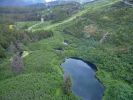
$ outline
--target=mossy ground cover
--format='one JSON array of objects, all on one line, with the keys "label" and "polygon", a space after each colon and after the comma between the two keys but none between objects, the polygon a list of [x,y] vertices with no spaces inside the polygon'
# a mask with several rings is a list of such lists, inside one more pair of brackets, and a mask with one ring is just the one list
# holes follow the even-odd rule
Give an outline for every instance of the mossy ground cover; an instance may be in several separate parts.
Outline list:
[{"label": "mossy ground cover", "polygon": [[[26,51],[31,52],[24,59],[25,66],[22,74],[17,76],[13,74],[10,68],[10,62],[8,58],[1,62],[0,67],[1,69],[0,74],[1,74],[0,81],[1,79],[0,86],[0,97],[2,100],[6,99],[17,100],[42,100],[46,99],[51,100],[78,100],[72,95],[68,96],[64,95],[62,90],[63,76],[63,72],[60,66],[64,59],[68,57],[76,57],[84,59],[89,61],[97,65],[98,70],[96,75],[106,88],[103,100],[133,100],[133,83],[132,76],[133,68],[132,66],[133,64],[131,59],[133,58],[132,35],[132,14],[133,8],[122,6],[117,6],[122,4],[121,3],[112,6],[107,6],[104,8],[98,9],[94,11],[89,10],[89,13],[78,14],[76,15],[80,15],[78,19],[72,18],[72,20],[67,20],[62,22],[61,24],[59,23],[45,27],[53,31],[53,36],[42,40],[37,42],[31,43],[26,45]],[[84,38],[84,26],[92,24],[96,26],[97,30],[95,34],[88,38]],[[99,43],[100,40],[106,32],[112,33],[106,39],[103,43]],[[63,29],[67,29],[71,34],[64,33]],[[64,40],[69,41],[67,46],[63,44]],[[57,49],[61,47],[61,51]],[[117,8],[115,11],[114,6]],[[109,3],[109,0],[105,1]]]}]

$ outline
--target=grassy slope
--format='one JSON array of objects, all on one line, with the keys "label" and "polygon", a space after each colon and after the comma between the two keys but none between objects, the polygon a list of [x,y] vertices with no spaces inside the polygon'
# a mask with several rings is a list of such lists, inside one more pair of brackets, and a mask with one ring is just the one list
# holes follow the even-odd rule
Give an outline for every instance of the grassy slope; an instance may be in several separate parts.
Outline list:
[{"label": "grassy slope", "polygon": [[102,0],[95,2],[87,7],[85,7],[87,8],[82,11],[80,11],[80,12],[65,20],[59,23],[56,23],[40,29],[34,29],[36,30],[33,29],[32,31],[46,30],[47,30],[60,26],[68,23],[74,20],[84,14],[88,12],[89,11],[93,11],[94,9],[94,11],[100,8],[108,6],[115,3],[116,2],[120,1],[118,0],[109,0],[111,1],[107,0]]},{"label": "grassy slope", "polygon": [[[97,1],[101,3],[94,3],[94,5],[100,5],[92,8],[89,5],[86,9],[88,10],[83,11],[64,21],[60,23],[54,24],[43,28],[44,30],[48,29],[52,29],[54,32],[54,36],[50,38],[42,40],[38,42],[27,45],[27,50],[31,53],[24,58],[25,66],[23,74],[18,76],[14,76],[10,70],[10,64],[8,59],[0,64],[1,71],[0,72],[1,76],[0,89],[0,97],[6,98],[8,100],[10,96],[12,100],[22,100],[33,99],[37,100],[37,99],[41,100],[45,99],[54,100],[72,100],[77,99],[71,95],[68,97],[63,94],[61,89],[61,85],[63,80],[62,76],[63,76],[62,70],[60,69],[60,65],[66,57],[70,57],[73,56],[82,58],[91,61],[98,66],[99,71],[97,72],[97,76],[103,83],[106,87],[105,95],[103,100],[132,100],[133,86],[129,82],[132,75],[131,71],[132,66],[131,68],[132,62],[128,60],[130,60],[132,56],[132,52],[130,50],[126,53],[121,52],[118,57],[117,51],[119,54],[120,50],[126,45],[123,46],[119,44],[117,46],[113,43],[109,41],[105,44],[99,44],[99,40],[96,38],[85,39],[83,38],[76,38],[75,36],[67,34],[63,34],[62,29],[69,26],[74,27],[72,23],[75,21],[78,16],[84,15],[86,17],[91,15],[86,15],[86,12],[95,12],[91,14],[92,18],[88,19],[94,22],[98,25],[97,20],[102,17],[98,12],[104,9],[100,10],[101,5],[106,5],[109,9],[108,5],[113,4],[112,0],[105,0],[107,2]],[[104,27],[99,26],[106,32],[110,30],[115,34],[114,27],[112,27],[108,30]],[[68,40],[69,44],[68,46],[64,46],[63,43],[64,40]],[[59,52],[54,49],[63,48],[65,52]],[[114,21],[108,22],[103,25],[107,26],[110,22],[113,25]],[[117,35],[114,39],[118,39],[122,36]],[[122,27],[123,28],[129,23],[124,23]],[[128,46],[131,46],[131,41],[125,44],[128,44]],[[99,23],[103,23],[104,19],[99,21]],[[111,11],[109,16],[114,16]],[[126,80],[128,75],[129,79],[127,82]],[[108,11],[104,13],[109,15]],[[126,69],[125,65],[126,66],[131,69]],[[129,20],[132,15],[128,16]],[[99,17],[93,17],[97,15]],[[118,13],[117,11],[113,13]],[[115,15],[114,19],[117,17]],[[32,31],[37,31],[36,29]],[[115,42],[118,43],[118,41]],[[128,63],[131,62],[131,64]],[[38,29],[41,30],[43,29]],[[74,30],[69,30],[72,31]]]},{"label": "grassy slope", "polygon": [[[106,89],[104,99],[107,100],[132,100],[133,98],[133,85],[132,87],[133,82],[132,78],[133,76],[133,72],[132,74],[133,68],[132,66],[133,64],[131,60],[133,56],[133,51],[132,53],[133,45],[132,47],[133,41],[132,43],[133,35],[133,28],[132,30],[133,23],[132,25],[133,19],[132,20],[133,12],[133,8],[128,6],[126,6],[122,3],[116,3],[110,7],[106,7],[83,15],[82,18],[77,19],[76,21],[69,26],[65,28],[72,35],[78,37],[83,37],[85,40],[84,36],[85,32],[84,31],[84,27],[90,25],[94,25],[97,29],[95,33],[90,35],[92,36],[84,41],[86,42],[81,42],[83,46],[83,50],[81,44],[79,45],[81,46],[79,50],[81,50],[79,54],[82,58],[89,60],[93,62],[98,66],[99,70],[97,73],[97,77],[101,80],[106,87]],[[106,32],[110,33],[103,44],[99,43],[100,40]]]}]

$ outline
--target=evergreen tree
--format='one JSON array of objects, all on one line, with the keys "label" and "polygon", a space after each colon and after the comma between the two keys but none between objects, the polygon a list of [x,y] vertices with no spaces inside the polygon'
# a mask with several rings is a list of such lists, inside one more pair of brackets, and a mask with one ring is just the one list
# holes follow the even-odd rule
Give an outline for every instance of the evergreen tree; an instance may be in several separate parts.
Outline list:
[{"label": "evergreen tree", "polygon": [[68,95],[72,92],[71,90],[72,84],[71,79],[69,75],[65,75],[64,78],[64,82],[63,86],[64,92],[67,96]]}]

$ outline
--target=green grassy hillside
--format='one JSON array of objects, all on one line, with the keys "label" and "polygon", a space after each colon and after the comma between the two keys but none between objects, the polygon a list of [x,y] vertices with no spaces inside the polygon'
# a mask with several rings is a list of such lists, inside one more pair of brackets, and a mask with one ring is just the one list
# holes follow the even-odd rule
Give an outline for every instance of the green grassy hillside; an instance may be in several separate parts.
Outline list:
[{"label": "green grassy hillside", "polygon": [[[23,53],[24,68],[21,74],[17,75],[12,72],[11,67],[11,56],[1,60],[0,65],[0,100],[45,100],[43,99],[50,100],[77,100],[78,98],[74,96],[71,92],[70,95],[65,95],[62,88],[63,80],[63,71],[60,65],[64,60],[65,58],[70,57],[77,57],[91,62],[95,64],[98,69],[96,77],[102,82],[105,87],[105,92],[102,100],[133,100],[133,65],[132,61],[133,57],[133,40],[132,42],[133,36],[133,18],[132,20],[133,12],[133,7],[128,6],[118,0],[99,0],[85,6],[79,13],[75,14],[71,17],[59,23],[50,24],[46,26],[39,28],[36,27],[32,30],[34,35],[40,33],[37,31],[44,31],[48,30],[53,32],[52,36],[37,41],[26,43],[23,48],[24,51],[28,52],[25,57]],[[65,41],[69,42],[67,46],[62,43]],[[59,51],[60,48],[63,51]]]},{"label": "green grassy hillside", "polygon": [[133,85],[132,87],[133,81],[133,68],[132,66],[133,64],[131,60],[133,56],[133,51],[132,53],[133,48],[132,43],[133,45],[133,28],[132,30],[133,22],[133,18],[132,20],[133,12],[133,8],[124,4],[125,3],[119,2],[117,3],[112,5],[101,9],[97,9],[96,11],[92,11],[83,15],[83,16],[76,19],[74,23],[71,23],[71,25],[64,28],[64,33],[72,35],[80,39],[84,39],[85,43],[82,43],[83,49],[80,44],[80,52],[82,52],[82,57],[95,63],[99,69],[97,73],[97,77],[102,81],[106,88],[105,94],[103,99],[106,100],[132,100],[133,98],[133,94],[132,96],[133,90]]}]

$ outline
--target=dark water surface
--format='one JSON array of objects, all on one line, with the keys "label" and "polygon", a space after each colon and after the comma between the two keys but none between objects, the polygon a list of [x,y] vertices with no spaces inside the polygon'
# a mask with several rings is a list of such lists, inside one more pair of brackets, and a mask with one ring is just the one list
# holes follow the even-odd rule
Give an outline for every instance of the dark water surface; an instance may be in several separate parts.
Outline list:
[{"label": "dark water surface", "polygon": [[95,76],[95,71],[86,63],[81,60],[77,59],[69,58],[70,59],[66,59],[64,63],[62,65],[63,68],[65,73],[66,74],[70,75],[72,80],[72,90],[76,95],[80,97],[84,100],[102,100],[102,98],[104,91],[104,87],[98,80]]}]

